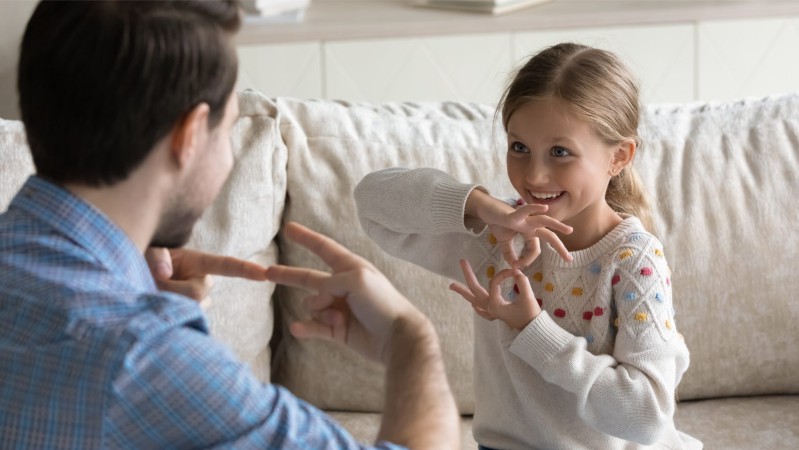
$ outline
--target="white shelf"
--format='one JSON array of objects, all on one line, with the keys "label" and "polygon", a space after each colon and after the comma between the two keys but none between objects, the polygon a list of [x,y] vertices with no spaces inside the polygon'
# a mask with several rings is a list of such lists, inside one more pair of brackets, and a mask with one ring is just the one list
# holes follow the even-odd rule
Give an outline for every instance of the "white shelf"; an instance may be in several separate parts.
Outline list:
[{"label": "white shelf", "polygon": [[414,6],[409,0],[312,0],[303,22],[294,24],[278,24],[246,23],[237,37],[237,43],[243,45],[296,42],[408,37],[476,33],[545,31],[557,29],[681,23],[714,20],[747,19],[799,15],[799,0],[643,0],[636,1],[590,0],[558,0],[505,15],[495,16],[474,13],[431,9]]}]

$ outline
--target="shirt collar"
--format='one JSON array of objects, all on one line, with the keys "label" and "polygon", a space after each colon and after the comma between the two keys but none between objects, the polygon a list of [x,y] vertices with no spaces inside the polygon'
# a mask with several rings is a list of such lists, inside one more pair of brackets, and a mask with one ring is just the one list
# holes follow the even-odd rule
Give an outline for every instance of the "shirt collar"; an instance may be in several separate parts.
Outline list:
[{"label": "shirt collar", "polygon": [[18,208],[25,211],[46,223],[66,238],[74,242],[97,259],[99,263],[111,273],[129,280],[135,287],[151,292],[157,291],[154,281],[143,256],[128,236],[101,211],[89,203],[66,190],[33,174],[25,183],[13,200],[9,208]]}]

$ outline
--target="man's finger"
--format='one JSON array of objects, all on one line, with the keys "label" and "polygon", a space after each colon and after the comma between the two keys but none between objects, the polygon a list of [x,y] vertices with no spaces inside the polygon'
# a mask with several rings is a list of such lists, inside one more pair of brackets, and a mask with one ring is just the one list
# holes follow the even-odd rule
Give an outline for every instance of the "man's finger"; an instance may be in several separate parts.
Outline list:
[{"label": "man's finger", "polygon": [[290,286],[303,288],[317,292],[321,290],[324,282],[332,276],[328,273],[312,269],[302,268],[280,265],[274,265],[267,268],[265,275],[266,279],[276,283]]},{"label": "man's finger", "polygon": [[168,249],[161,247],[150,247],[145,252],[145,259],[155,279],[162,280],[167,280],[171,278],[173,270],[172,267],[171,256]]},{"label": "man's finger", "polygon": [[213,278],[210,276],[203,276],[205,277],[193,278],[186,280],[156,280],[156,284],[159,289],[179,294],[197,301],[200,301],[208,297],[213,286]]},{"label": "man's finger", "polygon": [[293,336],[299,339],[306,339],[313,338],[329,340],[334,340],[333,327],[312,320],[307,321],[299,321],[291,323],[289,326],[290,331]]},{"label": "man's finger", "polygon": [[266,279],[266,268],[256,263],[232,257],[215,255],[183,249],[184,253],[182,260],[184,264],[189,261],[193,261],[193,267],[186,267],[187,271],[196,274],[211,274],[229,277],[235,277],[261,281]]},{"label": "man's finger", "polygon": [[350,269],[359,264],[365,263],[365,260],[354,254],[333,239],[314,231],[295,222],[288,222],[284,228],[284,232],[290,239],[307,248],[321,258],[335,272],[345,271]]}]

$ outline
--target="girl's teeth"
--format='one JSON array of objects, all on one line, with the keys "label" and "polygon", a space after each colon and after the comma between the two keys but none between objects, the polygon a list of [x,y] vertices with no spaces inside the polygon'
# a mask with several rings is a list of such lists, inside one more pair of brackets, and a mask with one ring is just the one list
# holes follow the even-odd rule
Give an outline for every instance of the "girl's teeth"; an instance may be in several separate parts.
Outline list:
[{"label": "girl's teeth", "polygon": [[555,198],[560,196],[563,193],[543,194],[539,194],[531,193],[531,196],[536,199],[542,200],[546,200]]}]

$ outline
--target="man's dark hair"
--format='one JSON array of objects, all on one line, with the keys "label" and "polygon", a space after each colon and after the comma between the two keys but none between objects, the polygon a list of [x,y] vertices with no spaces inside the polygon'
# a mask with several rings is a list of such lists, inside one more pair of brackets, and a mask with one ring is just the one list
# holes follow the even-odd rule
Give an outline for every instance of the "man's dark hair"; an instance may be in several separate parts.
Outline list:
[{"label": "man's dark hair", "polygon": [[28,23],[21,43],[18,78],[20,108],[35,166],[39,175],[57,183],[76,183],[94,186],[111,185],[126,178],[145,158],[158,141],[165,137],[194,107],[203,102],[210,106],[209,127],[213,128],[220,122],[237,77],[237,58],[231,39],[242,23],[237,0],[104,1],[41,1]]}]

